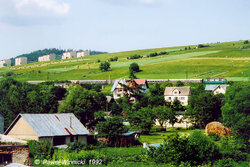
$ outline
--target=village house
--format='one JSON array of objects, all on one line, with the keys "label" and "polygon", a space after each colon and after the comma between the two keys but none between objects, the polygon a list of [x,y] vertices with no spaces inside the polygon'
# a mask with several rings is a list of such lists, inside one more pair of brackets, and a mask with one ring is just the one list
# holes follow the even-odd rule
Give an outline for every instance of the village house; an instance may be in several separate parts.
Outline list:
[{"label": "village house", "polygon": [[75,116],[73,113],[59,113],[55,114],[19,114],[9,127],[4,134],[13,137],[21,139],[31,140],[44,141],[48,141],[55,146],[68,144],[72,142],[78,141],[80,142],[87,143],[87,137],[89,134],[89,132]]},{"label": "village house", "polygon": [[27,57],[18,57],[20,58],[16,58],[15,61],[15,66],[20,65],[27,64]]},{"label": "village house", "polygon": [[40,62],[47,61],[51,61],[56,59],[56,54],[47,54],[49,55],[45,55],[38,57],[38,61]]},{"label": "village house", "polygon": [[165,90],[164,95],[165,101],[169,102],[173,102],[175,98],[179,100],[183,106],[187,106],[188,104],[188,100],[191,95],[191,90],[189,86],[185,87],[166,87]]},{"label": "village house", "polygon": [[67,59],[76,58],[77,56],[77,55],[76,51],[70,51],[72,52],[67,52],[63,53],[62,58],[63,59]]},{"label": "village house", "polygon": [[206,85],[205,89],[206,91],[210,91],[213,92],[214,95],[221,93],[224,94],[226,93],[226,88],[230,85]]},{"label": "village house", "polygon": [[29,149],[26,141],[21,140],[4,135],[0,135],[0,166],[2,166],[13,163],[18,164],[20,165],[18,166],[25,165],[29,165]]},{"label": "village house", "polygon": [[86,51],[77,52],[77,58],[87,56],[91,55],[90,54],[89,50],[84,50]]},{"label": "village house", "polygon": [[0,68],[5,67],[11,66],[11,60],[7,59],[5,60],[1,60],[0,63]]},{"label": "village house", "polygon": [[[137,84],[135,85],[132,81],[124,80],[126,79],[122,79],[118,80],[115,80],[114,84],[111,90],[113,93],[113,94],[114,99],[117,99],[124,96],[125,93],[129,94],[133,92],[125,92],[125,90],[124,86],[121,85],[125,85],[131,87],[136,87],[136,86],[139,87],[135,89],[137,89],[143,93],[147,93],[147,91],[148,85],[147,80],[143,79],[136,79],[133,81]],[[136,91],[138,90],[134,90],[132,91]],[[132,100],[134,100],[133,98]]]}]

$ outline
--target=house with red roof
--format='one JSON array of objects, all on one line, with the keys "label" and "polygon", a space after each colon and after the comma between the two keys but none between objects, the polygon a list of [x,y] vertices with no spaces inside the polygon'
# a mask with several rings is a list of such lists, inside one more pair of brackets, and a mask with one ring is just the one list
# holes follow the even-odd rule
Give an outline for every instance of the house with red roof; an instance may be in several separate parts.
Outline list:
[{"label": "house with red roof", "polygon": [[[129,80],[121,79],[119,80],[115,80],[114,84],[111,90],[112,93],[113,91],[113,95],[114,99],[117,99],[124,96],[125,92],[127,94],[131,94],[136,91],[139,91],[143,93],[147,93],[148,83],[146,79],[139,79]],[[129,87],[129,90],[126,89],[125,86]],[[136,99],[131,99],[131,101],[134,101]]]}]

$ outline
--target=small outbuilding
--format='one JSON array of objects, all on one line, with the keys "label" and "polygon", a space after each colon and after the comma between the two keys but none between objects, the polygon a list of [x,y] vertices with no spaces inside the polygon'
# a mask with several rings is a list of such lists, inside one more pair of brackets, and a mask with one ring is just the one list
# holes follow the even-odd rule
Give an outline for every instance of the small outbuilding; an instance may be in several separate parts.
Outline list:
[{"label": "small outbuilding", "polygon": [[72,142],[79,141],[87,144],[87,137],[89,134],[89,132],[75,116],[73,113],[58,113],[56,114],[19,114],[17,117],[5,132],[4,134],[13,137],[21,139],[33,140],[42,141],[49,141],[53,146],[59,145],[63,145],[68,144]]},{"label": "small outbuilding", "polygon": [[206,85],[205,89],[206,91],[210,91],[214,93],[215,95],[220,93],[225,94],[226,92],[226,88],[230,85]]}]

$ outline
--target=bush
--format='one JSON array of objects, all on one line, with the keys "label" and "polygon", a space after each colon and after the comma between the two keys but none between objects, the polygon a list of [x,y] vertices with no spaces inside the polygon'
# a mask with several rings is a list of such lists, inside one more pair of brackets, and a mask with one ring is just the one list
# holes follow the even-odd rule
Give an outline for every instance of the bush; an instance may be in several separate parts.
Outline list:
[{"label": "bush", "polygon": [[149,57],[155,57],[159,55],[156,51],[155,53],[151,53],[148,55],[146,56]]},{"label": "bush", "polygon": [[209,133],[208,136],[214,141],[218,141],[222,138],[220,136],[215,133]]},{"label": "bush", "polygon": [[113,57],[115,58],[110,58],[109,61],[118,61],[118,57]]},{"label": "bush", "polygon": [[158,53],[158,55],[167,55],[169,53],[165,51],[162,52]]},{"label": "bush", "polygon": [[87,144],[83,143],[76,141],[78,142],[75,142],[68,144],[68,148],[66,150],[69,152],[78,152],[82,150],[93,150],[94,148],[94,146],[92,145]]},{"label": "bush", "polygon": [[209,45],[199,44],[198,47],[199,48],[209,47]]},{"label": "bush", "polygon": [[8,72],[4,75],[8,77],[15,75],[14,74],[14,73],[10,71],[11,72]]},{"label": "bush", "polygon": [[49,141],[42,142],[38,142],[33,140],[29,140],[31,141],[28,141],[28,145],[30,153],[30,158],[39,159],[45,159],[50,160],[52,157],[54,153],[55,149],[51,144]]},{"label": "bush", "polygon": [[135,55],[128,57],[126,58],[129,59],[138,59],[143,57],[143,56],[135,54]]},{"label": "bush", "polygon": [[175,84],[175,86],[179,87],[184,86],[184,83],[181,81],[177,81]]},{"label": "bush", "polygon": [[99,69],[103,72],[105,72],[109,70],[110,68],[110,63],[109,62],[105,62],[100,64]]},{"label": "bush", "polygon": [[137,63],[132,63],[131,65],[130,63],[129,70],[131,73],[135,72],[139,72],[140,71],[139,66]]},{"label": "bush", "polygon": [[177,134],[169,136],[169,138],[165,140],[164,144],[157,148],[153,147],[150,147],[148,154],[152,161],[154,161],[158,163],[172,163],[175,165],[179,165],[182,163],[187,163],[191,165],[191,166],[205,164],[203,163],[208,163],[219,158],[220,157],[219,150],[213,141],[211,140],[206,136],[200,132],[195,132],[189,137],[181,137]]},{"label": "bush", "polygon": [[245,39],[244,44],[248,44],[249,42],[250,41],[246,40]]}]

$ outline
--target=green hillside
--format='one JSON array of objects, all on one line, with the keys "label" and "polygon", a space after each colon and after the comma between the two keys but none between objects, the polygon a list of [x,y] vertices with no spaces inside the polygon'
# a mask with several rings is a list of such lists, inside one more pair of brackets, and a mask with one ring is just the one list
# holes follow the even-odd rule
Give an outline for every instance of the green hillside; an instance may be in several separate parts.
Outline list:
[{"label": "green hillside", "polygon": [[[83,58],[79,58],[63,60],[57,60],[49,62],[38,63],[38,62],[20,66],[1,68],[0,71],[0,75],[4,75],[8,72],[13,72],[16,79],[24,81],[31,80],[86,80],[91,79],[95,80],[99,79],[104,80],[109,79],[110,74],[111,79],[128,78],[128,68],[130,64],[134,62],[138,63],[142,71],[136,74],[137,78],[158,79],[166,79],[170,78],[174,79],[195,78],[204,78],[223,77],[229,80],[243,80],[248,81],[250,74],[250,44],[244,44],[244,41],[234,41],[232,42],[205,44],[208,46],[206,47],[197,48],[198,45],[149,49],[137,50],[124,52],[104,54],[91,56],[87,56]],[[117,62],[111,62],[111,70],[108,72],[101,72],[99,69],[100,62],[97,61],[99,60],[103,62],[115,57],[119,57]],[[128,59],[126,58],[135,55],[135,54],[143,56],[143,58],[137,59]],[[162,54],[155,57],[147,57],[148,54],[155,53]]]}]

